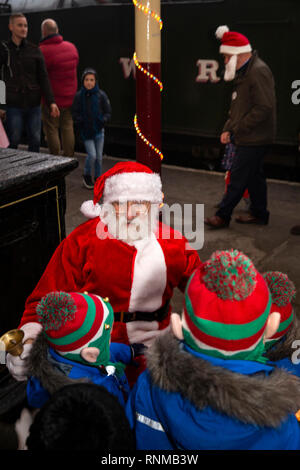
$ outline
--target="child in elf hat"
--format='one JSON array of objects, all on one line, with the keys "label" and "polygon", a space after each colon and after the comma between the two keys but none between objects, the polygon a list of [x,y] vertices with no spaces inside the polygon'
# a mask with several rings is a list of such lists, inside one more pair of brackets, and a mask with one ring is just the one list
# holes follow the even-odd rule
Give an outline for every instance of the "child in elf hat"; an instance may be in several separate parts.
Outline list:
[{"label": "child in elf hat", "polygon": [[272,301],[271,312],[278,312],[280,315],[280,324],[276,333],[265,341],[265,356],[271,361],[275,362],[278,367],[283,367],[293,373],[300,377],[300,366],[297,362],[300,360],[293,360],[293,353],[295,353],[294,341],[300,339],[300,330],[299,320],[294,311],[293,307],[293,303],[296,293],[295,284],[289,279],[288,275],[278,271],[270,271],[262,274],[266,281],[272,297]]},{"label": "child in elf hat", "polygon": [[30,373],[27,388],[27,397],[29,406],[40,408],[54,392],[67,384],[76,381],[89,381],[105,387],[108,391],[117,397],[123,406],[129,392],[129,387],[124,371],[125,365],[132,361],[133,349],[126,345],[114,343],[110,345],[110,339],[114,316],[111,305],[100,297],[92,294],[78,293],[52,292],[42,298],[37,307],[37,317],[43,328],[32,348],[31,352],[27,360]]},{"label": "child in elf hat", "polygon": [[272,299],[266,282],[248,257],[236,250],[214,252],[210,259],[193,273],[187,285],[182,317],[173,313],[171,318],[173,333],[157,339],[147,353],[147,370],[141,374],[126,404],[126,410],[129,421],[136,434],[137,449],[168,450],[182,449],[199,450],[213,450],[300,449],[300,428],[294,413],[300,408],[300,380],[283,369],[267,364],[263,356],[265,339],[273,335],[278,327],[279,313],[270,313]]}]

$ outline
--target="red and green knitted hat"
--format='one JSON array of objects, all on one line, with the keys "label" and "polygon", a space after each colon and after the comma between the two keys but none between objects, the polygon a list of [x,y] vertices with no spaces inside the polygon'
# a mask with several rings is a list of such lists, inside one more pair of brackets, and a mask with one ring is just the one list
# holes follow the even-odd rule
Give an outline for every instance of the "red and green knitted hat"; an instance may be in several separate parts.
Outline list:
[{"label": "red and green knitted hat", "polygon": [[285,335],[292,325],[293,319],[293,308],[292,303],[295,298],[296,292],[294,283],[288,278],[287,274],[277,271],[270,271],[263,274],[263,276],[267,283],[272,297],[272,301],[271,312],[279,312],[281,316],[278,330],[272,337],[266,340],[265,346],[268,348]]},{"label": "red and green knitted hat", "polygon": [[109,345],[113,321],[113,310],[109,303],[104,301],[101,297],[91,294],[56,292],[52,292],[41,299],[36,309],[39,322],[41,323],[49,345],[58,353],[69,359],[86,364],[87,363],[80,355],[81,350],[85,347],[97,347],[100,351],[97,362],[92,365],[108,364],[109,358]]},{"label": "red and green knitted hat", "polygon": [[260,360],[263,352],[263,337],[271,305],[271,296],[267,285],[264,279],[255,268],[251,260],[241,252],[236,250],[215,251],[209,260],[194,272],[189,281],[185,292],[183,320],[183,334],[185,342],[193,349],[211,356],[230,359]]}]

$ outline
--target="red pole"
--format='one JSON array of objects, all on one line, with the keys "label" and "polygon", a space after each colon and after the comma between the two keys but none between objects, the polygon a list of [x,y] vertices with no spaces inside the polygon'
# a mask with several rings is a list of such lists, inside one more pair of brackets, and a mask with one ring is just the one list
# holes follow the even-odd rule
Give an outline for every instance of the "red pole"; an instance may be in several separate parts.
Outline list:
[{"label": "red pole", "polygon": [[136,154],[137,161],[146,165],[159,174],[161,170],[161,89],[160,85],[161,69],[161,36],[160,31],[161,27],[160,12],[160,0],[142,0],[142,2],[135,0],[135,40],[137,65],[136,76],[136,117],[137,121]]}]

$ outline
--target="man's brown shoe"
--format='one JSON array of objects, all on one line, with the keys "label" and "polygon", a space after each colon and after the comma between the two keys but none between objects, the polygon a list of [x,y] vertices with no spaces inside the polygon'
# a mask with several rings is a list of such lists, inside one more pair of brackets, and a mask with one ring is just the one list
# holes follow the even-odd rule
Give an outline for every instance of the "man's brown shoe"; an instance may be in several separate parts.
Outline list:
[{"label": "man's brown shoe", "polygon": [[240,215],[235,218],[235,221],[242,224],[250,224],[267,225],[268,223],[269,222],[262,219],[260,219],[250,214],[246,214],[244,215]]},{"label": "man's brown shoe", "polygon": [[223,228],[228,227],[229,223],[230,222],[227,222],[223,219],[220,217],[216,215],[213,216],[208,218],[205,218],[204,220],[205,224],[209,226],[212,229],[219,229]]},{"label": "man's brown shoe", "polygon": [[300,235],[300,225],[295,225],[297,226],[293,226],[290,231],[291,234],[296,235]]}]

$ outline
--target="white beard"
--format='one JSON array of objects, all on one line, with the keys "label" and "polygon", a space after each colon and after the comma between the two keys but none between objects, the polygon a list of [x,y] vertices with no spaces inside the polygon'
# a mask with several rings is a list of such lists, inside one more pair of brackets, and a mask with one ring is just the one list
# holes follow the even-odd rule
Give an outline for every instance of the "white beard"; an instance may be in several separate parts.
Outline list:
[{"label": "white beard", "polygon": [[102,221],[107,227],[109,233],[115,238],[133,246],[136,241],[152,237],[151,234],[155,232],[157,228],[158,222],[159,204],[151,204],[148,214],[138,215],[128,223],[126,214],[120,214],[117,216],[113,205],[109,203],[104,203],[101,207],[100,217]]},{"label": "white beard", "polygon": [[233,55],[228,62],[225,67],[225,71],[224,78],[225,81],[231,81],[235,78],[237,61],[237,55]]}]

